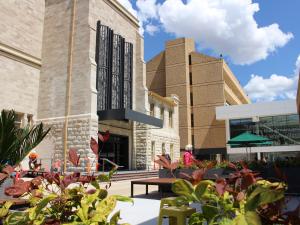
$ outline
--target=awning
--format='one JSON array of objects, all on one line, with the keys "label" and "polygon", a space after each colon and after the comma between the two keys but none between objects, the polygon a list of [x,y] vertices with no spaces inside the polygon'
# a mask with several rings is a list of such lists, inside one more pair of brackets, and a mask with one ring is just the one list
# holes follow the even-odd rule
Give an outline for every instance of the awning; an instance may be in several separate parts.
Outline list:
[{"label": "awning", "polygon": [[98,111],[99,120],[101,121],[106,120],[129,120],[138,122],[154,126],[162,128],[163,126],[163,121],[154,117],[144,114],[140,112],[134,111],[130,109],[114,109],[110,110]]},{"label": "awning", "polygon": [[272,141],[269,139],[265,137],[253,134],[248,132],[245,132],[231,139],[226,143],[235,146],[233,145],[245,146],[243,147],[255,145],[264,144],[269,145],[267,144],[272,144]]}]

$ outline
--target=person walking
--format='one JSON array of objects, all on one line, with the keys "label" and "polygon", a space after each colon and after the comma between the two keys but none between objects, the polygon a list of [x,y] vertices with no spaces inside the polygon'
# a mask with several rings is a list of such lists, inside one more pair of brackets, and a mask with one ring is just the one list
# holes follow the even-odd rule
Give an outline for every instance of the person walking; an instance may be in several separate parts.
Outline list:
[{"label": "person walking", "polygon": [[185,152],[183,156],[183,162],[185,167],[188,167],[192,165],[193,163],[194,157],[192,153],[193,146],[190,144],[189,144],[185,146]]}]

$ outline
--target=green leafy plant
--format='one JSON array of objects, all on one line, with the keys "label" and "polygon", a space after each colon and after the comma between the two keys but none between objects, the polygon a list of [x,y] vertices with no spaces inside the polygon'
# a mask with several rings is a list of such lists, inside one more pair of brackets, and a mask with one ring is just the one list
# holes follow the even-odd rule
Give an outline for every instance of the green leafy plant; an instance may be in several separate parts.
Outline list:
[{"label": "green leafy plant", "polygon": [[179,195],[180,201],[184,204],[193,202],[201,205],[201,212],[197,212],[192,215],[189,221],[189,225],[212,225],[216,224],[229,225],[243,225],[294,224],[300,224],[300,219],[296,216],[294,212],[286,213],[283,212],[286,186],[283,182],[270,182],[265,180],[261,180],[256,174],[250,170],[242,162],[243,169],[239,170],[232,165],[236,170],[228,179],[218,178],[214,181],[208,180],[203,180],[203,169],[194,175],[195,179],[190,180],[178,179],[172,186],[173,192]]},{"label": "green leafy plant", "polygon": [[[44,179],[41,179],[41,183],[38,188],[34,191],[23,193],[30,195],[30,201],[32,206],[23,212],[14,212],[8,215],[3,224],[13,224],[17,225],[26,224],[30,224],[34,225],[39,224],[47,225],[54,224],[92,225],[105,224],[109,224],[113,225],[117,223],[119,216],[119,212],[112,216],[111,220],[108,222],[108,217],[114,209],[117,201],[133,202],[131,198],[116,195],[108,196],[106,189],[102,189],[99,184],[100,180],[96,177],[86,177],[75,174],[64,176],[57,176],[55,173],[52,177],[49,173]],[[91,189],[87,189],[86,183],[90,183],[94,187]],[[68,186],[72,184],[77,186],[71,188]]]},{"label": "green leafy plant", "polygon": [[0,208],[0,221],[8,215],[10,207],[11,207],[13,203],[10,201],[8,201],[4,203]]},{"label": "green leafy plant", "polygon": [[12,110],[7,112],[3,110],[0,117],[0,168],[7,164],[12,165],[16,165],[20,163],[32,149],[36,147],[44,138],[48,133],[51,129],[45,129],[42,123],[35,125],[31,126],[27,126],[23,128],[19,128],[15,126],[16,118],[16,113]]},{"label": "green leafy plant", "polygon": [[[133,203],[133,199],[123,196],[116,195],[108,196],[107,190],[111,185],[111,178],[117,169],[113,169],[107,174],[103,174],[95,175],[94,173],[86,175],[77,172],[62,175],[58,173],[45,173],[41,176],[35,178],[30,181],[25,181],[21,179],[14,179],[14,185],[5,189],[5,194],[14,197],[23,197],[28,196],[31,206],[23,212],[18,211],[10,213],[3,213],[0,208],[0,216],[3,214],[3,220],[6,225],[12,224],[17,225],[25,224],[32,225],[58,225],[62,224],[79,225],[117,225],[120,217],[120,211],[111,216],[111,214],[115,207],[117,201],[129,202]],[[79,166],[80,157],[75,149],[69,149],[69,161],[75,167]],[[13,168],[8,167],[3,170],[10,173]],[[8,209],[10,205],[4,205],[3,210]],[[103,189],[99,184],[104,184]],[[109,215],[111,217],[108,221]]]}]

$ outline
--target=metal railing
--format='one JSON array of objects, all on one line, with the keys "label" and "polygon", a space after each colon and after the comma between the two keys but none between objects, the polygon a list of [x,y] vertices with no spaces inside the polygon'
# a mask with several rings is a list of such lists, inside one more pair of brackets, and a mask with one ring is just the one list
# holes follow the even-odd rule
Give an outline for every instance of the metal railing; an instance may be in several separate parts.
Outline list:
[{"label": "metal railing", "polygon": [[262,124],[262,128],[263,127],[275,133],[285,139],[288,140],[293,143],[299,145],[300,143],[293,139],[281,133],[275,129],[273,129],[270,127],[266,125]]},{"label": "metal railing", "polygon": [[100,161],[102,161],[102,166],[101,164],[103,173],[105,169],[105,162],[110,163],[108,164],[114,165],[112,166],[116,168],[116,169],[124,167],[125,166],[121,166],[106,158],[99,158]]}]

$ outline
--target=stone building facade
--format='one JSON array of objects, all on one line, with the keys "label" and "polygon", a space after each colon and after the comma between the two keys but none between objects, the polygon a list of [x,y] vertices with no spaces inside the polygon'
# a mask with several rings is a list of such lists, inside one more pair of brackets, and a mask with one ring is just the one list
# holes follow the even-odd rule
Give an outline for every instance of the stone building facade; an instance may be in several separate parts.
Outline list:
[{"label": "stone building facade", "polygon": [[216,154],[226,154],[226,130],[224,121],[217,121],[215,114],[215,107],[225,105],[246,104],[250,101],[232,72],[223,59],[208,56],[195,51],[195,45],[193,39],[183,38],[166,42],[165,46],[165,50],[154,57],[147,63],[147,86],[150,91],[153,91],[163,96],[174,94],[178,95],[180,100],[179,108],[180,148],[184,149],[185,145],[190,144],[194,145],[195,153],[201,157],[215,157]]},{"label": "stone building facade", "polygon": [[[66,159],[69,148],[76,148],[81,156],[80,170],[84,171],[88,162],[95,162],[95,157],[90,148],[89,142],[91,137],[97,137],[97,132],[109,130],[111,134],[111,140],[102,147],[100,157],[113,161],[126,169],[143,169],[148,168],[148,156],[140,146],[141,137],[137,137],[141,126],[148,126],[153,125],[158,128],[162,127],[162,120],[149,116],[148,101],[148,92],[146,86],[146,78],[143,47],[143,39],[139,33],[138,20],[133,16],[116,0],[26,0],[22,1],[0,1],[1,29],[6,31],[0,33],[0,72],[1,76],[0,91],[1,96],[7,96],[0,100],[0,109],[14,109],[22,115],[24,120],[31,118],[37,122],[42,122],[52,129],[46,140],[37,149],[39,154],[55,161],[59,160],[67,162],[65,166],[68,171],[73,169]],[[103,100],[108,101],[104,108],[100,108]],[[107,66],[100,64],[104,62],[110,62]],[[106,76],[103,81],[102,75]],[[147,162],[142,164],[137,162]]]},{"label": "stone building facade", "polygon": [[37,115],[39,80],[41,64],[41,55],[43,28],[45,5],[43,1],[35,0],[30,0],[26,1],[0,1],[0,26],[1,30],[0,35],[0,94],[1,98],[0,103],[0,109],[8,109],[13,108],[18,113],[23,124],[27,123],[29,118],[38,116]]},{"label": "stone building facade", "polygon": [[136,148],[139,155],[136,162],[138,167],[143,167],[143,165],[146,165],[146,169],[150,170],[154,169],[158,169],[158,165],[154,163],[154,160],[157,159],[157,155],[169,154],[172,161],[177,161],[180,157],[180,148],[179,125],[179,110],[178,112],[179,101],[178,96],[172,95],[169,97],[163,97],[153,92],[149,92],[149,115],[163,120],[163,127],[158,129],[158,128],[150,125],[138,123],[135,132],[135,136],[137,140],[137,144]]}]

